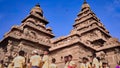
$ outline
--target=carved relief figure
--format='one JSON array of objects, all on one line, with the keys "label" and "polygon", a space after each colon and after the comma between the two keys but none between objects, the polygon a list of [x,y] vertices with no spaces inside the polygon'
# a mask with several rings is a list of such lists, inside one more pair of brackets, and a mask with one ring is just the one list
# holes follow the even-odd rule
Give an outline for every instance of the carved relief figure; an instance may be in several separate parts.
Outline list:
[{"label": "carved relief figure", "polygon": [[29,31],[29,36],[32,38],[36,39],[36,35],[35,32],[31,31]]},{"label": "carved relief figure", "polygon": [[115,51],[115,58],[117,64],[120,60],[120,49],[116,48]]},{"label": "carved relief figure", "polygon": [[8,42],[7,51],[10,52],[12,47],[12,41],[9,40]]},{"label": "carved relief figure", "polygon": [[30,33],[29,32],[28,28],[24,28],[24,33],[26,36]]}]

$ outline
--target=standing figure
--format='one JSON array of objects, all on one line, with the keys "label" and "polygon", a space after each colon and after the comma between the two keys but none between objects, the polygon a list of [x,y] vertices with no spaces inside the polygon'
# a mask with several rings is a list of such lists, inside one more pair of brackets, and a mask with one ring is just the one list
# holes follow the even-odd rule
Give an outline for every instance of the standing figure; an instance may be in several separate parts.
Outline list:
[{"label": "standing figure", "polygon": [[[102,68],[109,68],[108,63],[104,62],[102,64]],[[120,67],[116,67],[116,68],[120,68]]]},{"label": "standing figure", "polygon": [[4,68],[3,60],[1,60],[0,63],[0,68]]},{"label": "standing figure", "polygon": [[12,62],[13,58],[9,59],[11,60],[9,63],[8,68],[13,68]]},{"label": "standing figure", "polygon": [[97,58],[96,59],[96,55],[95,53],[92,57],[93,61],[92,59],[92,68],[99,68],[99,62]]},{"label": "standing figure", "polygon": [[88,58],[84,57],[82,59],[82,64],[81,62],[80,68],[91,68],[90,62],[88,62]]},{"label": "standing figure", "polygon": [[30,61],[30,66],[33,68],[39,68],[40,63],[41,61],[41,57],[39,56],[37,51],[35,50],[32,52],[33,56],[31,56]]},{"label": "standing figure", "polygon": [[99,67],[100,68],[102,68],[102,62],[100,58],[101,57],[96,57],[98,61]]},{"label": "standing figure", "polygon": [[50,68],[57,68],[57,65],[55,64],[56,60],[54,57],[52,60],[52,63],[50,64]]},{"label": "standing figure", "polygon": [[12,63],[9,63],[8,68],[13,68],[13,67]]},{"label": "standing figure", "polygon": [[117,66],[116,67],[116,68],[120,68],[120,61],[119,61]]},{"label": "standing figure", "polygon": [[31,65],[30,60],[29,58],[26,65],[27,67],[25,68],[31,68]]},{"label": "standing figure", "polygon": [[76,64],[75,63],[72,59],[73,58],[72,55],[68,55],[68,68],[76,68]]},{"label": "standing figure", "polygon": [[19,55],[13,59],[12,65],[14,65],[13,68],[24,68],[25,64],[25,60],[24,56],[25,52],[21,50],[20,52],[19,50]]},{"label": "standing figure", "polygon": [[[42,67],[44,63],[42,60],[41,60],[39,68],[43,68]],[[45,54],[40,54],[41,59],[43,59],[43,55]]]},{"label": "standing figure", "polygon": [[49,50],[45,50],[44,53],[43,59],[42,60],[44,64],[43,64],[42,68],[49,68],[49,63],[50,65],[49,61],[49,57],[48,53],[49,55]]},{"label": "standing figure", "polygon": [[69,64],[68,60],[68,56],[65,56],[64,59],[65,64],[64,68],[68,68],[68,62]]}]

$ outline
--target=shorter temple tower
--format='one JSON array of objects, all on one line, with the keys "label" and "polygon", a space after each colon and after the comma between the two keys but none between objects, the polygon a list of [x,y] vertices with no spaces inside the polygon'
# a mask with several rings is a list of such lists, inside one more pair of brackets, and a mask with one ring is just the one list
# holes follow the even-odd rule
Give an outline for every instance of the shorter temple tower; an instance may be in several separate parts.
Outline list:
[{"label": "shorter temple tower", "polygon": [[46,26],[49,22],[47,21],[43,15],[43,13],[42,9],[41,9],[39,4],[38,4],[33,8],[31,9],[30,13],[22,22],[20,26],[13,26],[9,32],[5,34],[4,38],[0,43],[0,53],[1,57],[0,59],[6,59],[3,61],[8,62],[9,62],[9,58],[14,58],[17,54],[19,51],[20,50],[24,50],[26,53],[26,58],[29,58],[31,54],[32,51],[36,49],[41,55],[43,52],[43,50],[48,49],[53,45],[50,43],[50,39],[54,37],[53,33],[52,32],[51,28],[46,28]]}]

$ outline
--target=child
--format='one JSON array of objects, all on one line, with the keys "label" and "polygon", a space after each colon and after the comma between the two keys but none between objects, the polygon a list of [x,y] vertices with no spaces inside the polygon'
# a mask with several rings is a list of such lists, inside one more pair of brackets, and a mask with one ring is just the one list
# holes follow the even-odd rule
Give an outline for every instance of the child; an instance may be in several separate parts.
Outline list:
[{"label": "child", "polygon": [[50,60],[49,55],[49,50],[47,49],[45,50],[44,51],[44,55],[42,59],[43,63],[44,63],[42,67],[43,68],[49,68],[49,58]]},{"label": "child", "polygon": [[15,57],[12,63],[12,65],[15,65],[12,67],[17,68],[23,68],[25,65],[25,57],[24,56],[25,52],[21,50],[20,52],[19,50],[19,55]]},{"label": "child", "polygon": [[1,60],[0,63],[0,68],[4,68],[3,60]]},{"label": "child", "polygon": [[117,66],[116,67],[116,68],[120,68],[120,61],[119,61]]},{"label": "child", "polygon": [[56,60],[54,57],[52,60],[52,63],[50,64],[50,68],[57,68],[57,65],[55,64]]},{"label": "child", "polygon": [[65,64],[64,68],[68,68],[68,62],[69,64],[68,60],[68,56],[65,56],[64,59]]},{"label": "child", "polygon": [[72,55],[68,55],[68,59],[69,65],[68,63],[68,68],[76,68],[76,64],[73,60],[73,59]]},{"label": "child", "polygon": [[88,58],[84,57],[83,57],[82,61],[83,61],[81,64],[80,68],[91,68],[91,66],[89,62],[88,63]]}]

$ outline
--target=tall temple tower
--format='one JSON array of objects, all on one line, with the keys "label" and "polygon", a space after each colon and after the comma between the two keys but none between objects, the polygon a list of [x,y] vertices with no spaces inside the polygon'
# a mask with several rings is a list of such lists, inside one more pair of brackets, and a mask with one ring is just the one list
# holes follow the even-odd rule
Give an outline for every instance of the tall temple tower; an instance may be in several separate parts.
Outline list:
[{"label": "tall temple tower", "polygon": [[118,40],[118,39],[112,37],[104,26],[91,9],[89,4],[84,0],[83,4],[82,5],[81,10],[78,14],[74,24],[73,23],[73,28],[67,36],[63,36],[58,38],[54,38],[54,34],[52,32],[51,28],[47,28],[46,26],[49,22],[44,17],[42,9],[41,9],[39,4],[38,4],[33,8],[31,9],[30,13],[22,22],[20,26],[13,26],[11,30],[7,33],[4,35],[4,39],[1,41],[0,42],[0,60],[4,59],[4,62],[7,63],[12,60],[10,60],[10,59],[15,57],[17,54],[19,50],[24,50],[26,53],[25,57],[27,58],[30,57],[31,53],[32,50],[36,49],[38,50],[40,54],[42,54],[44,49],[49,49],[50,51],[50,56],[54,58],[56,58],[57,62],[58,68],[64,68],[64,56],[66,56],[70,54],[73,55],[73,59],[77,64],[78,67],[76,68],[79,68],[81,62],[83,57],[88,57],[95,53],[101,58],[102,62],[106,62],[109,64],[110,68],[115,68],[115,64],[116,66],[119,60],[120,62],[120,43]]},{"label": "tall temple tower", "polygon": [[[53,33],[52,32],[51,28],[46,28],[46,26],[48,23],[48,22],[43,15],[43,13],[42,9],[41,9],[39,4],[38,4],[33,8],[31,9],[30,13],[22,22],[20,26],[13,26],[11,30],[7,33],[5,34],[4,38],[0,43],[1,48],[0,49],[0,53],[1,57],[0,59],[2,59],[6,57],[11,57],[12,55],[12,59],[17,54],[19,50],[23,50],[27,53],[26,56],[29,57],[31,53],[34,49],[38,49],[36,50],[40,51],[38,52],[42,54],[43,50],[46,49],[51,48],[49,47],[53,45],[50,43],[50,39],[54,37]],[[6,60],[10,58],[6,58],[5,61],[7,62],[10,60]]]},{"label": "tall temple tower", "polygon": [[[120,44],[118,40],[118,39],[111,37],[109,33],[102,23],[101,22],[96,16],[94,12],[91,10],[90,5],[85,1],[87,0],[84,0],[83,4],[82,5],[81,10],[78,14],[72,29],[69,35],[61,37],[57,39],[53,39],[53,42],[51,43],[56,44],[50,48],[51,51],[53,56],[57,57],[58,61],[58,65],[61,66],[64,64],[63,61],[63,57],[70,54],[74,56],[73,59],[77,63],[79,64],[76,66],[80,66],[80,65],[79,61],[80,62],[82,61],[82,57],[87,57],[93,54],[94,53],[98,54],[96,55],[102,58],[100,59],[104,62],[108,62],[109,66],[112,68],[114,68],[117,63],[120,59],[118,56],[119,54],[120,56],[120,53],[117,52],[120,52]],[[63,68],[62,66],[61,68]]]},{"label": "tall temple tower", "polygon": [[75,20],[75,24],[72,26],[74,27],[73,31],[75,31],[82,37],[79,37],[83,40],[85,40],[83,41],[92,45],[92,46],[98,48],[102,46],[103,46],[103,44],[112,36],[110,36],[108,31],[106,30],[104,26],[96,16],[95,14],[90,8],[89,4],[88,4],[85,0],[82,6],[81,10],[77,16],[77,18]]}]

